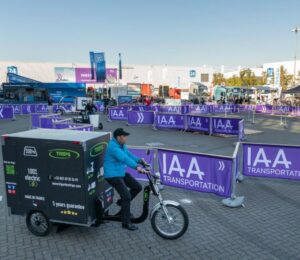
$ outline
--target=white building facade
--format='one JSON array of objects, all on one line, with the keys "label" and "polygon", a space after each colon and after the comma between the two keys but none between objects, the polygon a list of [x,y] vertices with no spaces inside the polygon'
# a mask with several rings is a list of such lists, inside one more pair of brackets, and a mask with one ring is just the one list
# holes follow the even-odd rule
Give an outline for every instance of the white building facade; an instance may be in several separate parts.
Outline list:
[{"label": "white building facade", "polygon": [[[180,66],[158,65],[122,65],[122,79],[118,80],[121,84],[134,83],[139,83],[152,84],[156,89],[161,85],[167,85],[174,88],[188,89],[191,83],[194,82],[201,83],[209,87],[211,86],[213,79],[213,68],[205,66],[200,67],[194,66]],[[43,82],[56,82],[55,68],[59,67],[62,68],[88,68],[91,64],[77,63],[66,63],[44,62],[28,62],[0,61],[0,83],[6,82],[7,67],[12,66],[16,66],[18,70],[19,75]],[[106,68],[117,68],[117,66],[108,64]]]}]

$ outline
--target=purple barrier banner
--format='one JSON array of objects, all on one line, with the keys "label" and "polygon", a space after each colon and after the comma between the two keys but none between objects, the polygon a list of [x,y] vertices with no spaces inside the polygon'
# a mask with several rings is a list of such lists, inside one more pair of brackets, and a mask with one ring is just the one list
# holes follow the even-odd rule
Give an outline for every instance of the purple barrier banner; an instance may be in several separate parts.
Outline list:
[{"label": "purple barrier banner", "polygon": [[190,110],[189,105],[182,105],[181,108],[181,114],[188,114]]},{"label": "purple barrier banner", "polygon": [[181,110],[181,106],[159,106],[159,112],[168,113],[172,113],[181,114],[182,112]]},{"label": "purple barrier banner", "polygon": [[53,128],[58,129],[62,129],[69,128],[68,125],[71,124],[72,124],[72,119],[70,118],[66,118],[68,119],[59,120],[55,122],[54,121]]},{"label": "purple barrier banner", "polygon": [[34,104],[22,104],[21,107],[22,114],[28,114],[35,113],[36,111],[36,105]]},{"label": "purple barrier banner", "polygon": [[237,112],[237,105],[227,104],[223,104],[225,105],[212,105],[211,108],[211,113],[223,113],[227,112],[228,113],[233,113]]},{"label": "purple barrier banner", "polygon": [[152,106],[138,105],[135,105],[131,106],[132,111],[152,111],[153,109],[153,107]]},{"label": "purple barrier banner", "polygon": [[219,134],[234,135],[238,135],[239,133],[239,122],[243,119],[237,118],[229,118],[213,117],[212,120],[212,134]]},{"label": "purple barrier banner", "polygon": [[48,115],[42,116],[40,118],[40,127],[43,128],[53,128],[55,122],[59,121],[61,119],[60,116],[61,115],[54,114],[50,114],[52,115]]},{"label": "purple barrier banner", "polygon": [[159,129],[165,128],[166,129],[175,129],[184,130],[185,128],[185,115],[166,113],[156,113],[155,118],[155,127]]},{"label": "purple barrier banner", "polygon": [[290,113],[294,116],[300,116],[300,107],[292,107],[292,113]]},{"label": "purple barrier banner", "polygon": [[[131,153],[140,158],[144,158],[146,162],[150,164],[152,166],[152,170],[153,170],[154,156],[154,151],[152,150],[151,149],[149,155],[147,155],[147,149],[146,147],[144,148],[128,148]],[[128,167],[126,168],[126,172],[130,174],[135,178],[138,180],[145,181],[149,180],[148,179],[145,175],[141,174],[140,174],[135,170]]]},{"label": "purple barrier banner", "polygon": [[173,151],[161,149],[158,149],[159,172],[161,173],[161,180],[163,184],[180,188],[204,192],[213,193],[220,196],[229,197],[231,194],[231,185],[233,166],[233,159],[229,158],[189,153],[178,151]]},{"label": "purple barrier banner", "polygon": [[128,107],[120,107],[122,108],[116,107],[112,107],[114,108],[109,108],[109,119],[112,120],[127,120]]},{"label": "purple barrier banner", "polygon": [[94,102],[94,103],[97,108],[98,113],[99,112],[103,112],[104,110],[104,103],[101,101],[98,101]]},{"label": "purple barrier banner", "polygon": [[187,130],[198,131],[205,132],[209,133],[210,131],[210,124],[211,120],[210,117],[201,116],[195,115],[187,115]]},{"label": "purple barrier banner", "polygon": [[257,106],[253,105],[238,105],[238,108],[239,112],[242,112],[255,111],[255,107]]},{"label": "purple barrier banner", "polygon": [[210,106],[206,105],[190,105],[189,108],[189,113],[192,114],[206,114],[210,113]]},{"label": "purple barrier banner", "polygon": [[31,114],[31,127],[34,128],[39,128],[40,126],[40,117],[43,116],[42,114],[38,113],[35,113]]},{"label": "purple barrier banner", "polygon": [[46,104],[36,104],[35,111],[37,113],[48,113],[48,105]]},{"label": "purple barrier banner", "polygon": [[299,157],[300,151],[300,147],[292,146],[277,145],[257,144],[253,144],[243,143],[243,174],[248,176],[252,176],[283,179],[300,180],[300,162]]},{"label": "purple barrier banner", "polygon": [[13,108],[13,112],[16,116],[16,114],[22,114],[20,113],[22,112],[21,105],[17,104],[13,104],[11,105]]},{"label": "purple barrier banner", "polygon": [[0,105],[0,119],[13,119],[14,117],[13,108],[12,106]]},{"label": "purple barrier banner", "polygon": [[54,104],[52,108],[53,112],[56,113],[57,113],[58,108],[59,109],[63,109],[63,111],[67,113],[71,113],[72,112],[72,108],[73,104],[69,103],[64,103],[60,104]]},{"label": "purple barrier banner", "polygon": [[135,111],[129,111],[127,112],[128,118],[128,124],[132,125],[136,125],[137,124],[143,125],[147,124],[147,125],[155,123],[154,122],[154,112],[150,111],[139,111],[141,112]]},{"label": "purple barrier banner", "polygon": [[279,115],[287,115],[291,113],[292,113],[292,107],[290,106],[285,106],[281,105],[283,106],[273,106],[273,113]]},{"label": "purple barrier banner", "polygon": [[70,130],[84,131],[88,131],[89,132],[94,131],[93,125],[87,124],[82,124],[84,125],[79,125],[75,127],[70,128]]},{"label": "purple barrier banner", "polygon": [[258,113],[271,114],[272,112],[272,105],[256,105],[255,112]]}]

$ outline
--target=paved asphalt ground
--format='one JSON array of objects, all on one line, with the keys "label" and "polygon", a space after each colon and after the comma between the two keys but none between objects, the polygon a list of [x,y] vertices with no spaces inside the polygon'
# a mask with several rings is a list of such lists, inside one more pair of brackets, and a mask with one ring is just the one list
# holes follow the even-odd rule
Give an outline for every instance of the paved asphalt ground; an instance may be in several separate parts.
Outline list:
[{"label": "paved asphalt ground", "polygon": [[[178,240],[172,241],[163,240],[154,233],[148,220],[139,226],[139,231],[133,232],[122,230],[119,223],[111,222],[96,228],[72,227],[58,234],[53,231],[49,236],[41,238],[33,236],[26,228],[24,217],[16,216],[9,216],[5,199],[3,170],[1,166],[0,183],[0,195],[2,199],[0,203],[0,259],[129,259],[300,259],[300,195],[299,182],[283,180],[256,178],[246,178],[243,183],[238,184],[238,194],[246,196],[245,208],[230,209],[221,205],[221,198],[211,195],[167,187],[163,191],[163,197],[179,201],[191,200],[189,204],[183,204],[189,214],[190,225],[186,234]],[[149,127],[139,127],[127,126],[122,122],[116,122],[108,123],[103,120],[104,130],[109,131],[121,126],[132,133],[128,144],[143,146],[149,143],[161,143],[162,147],[184,150],[229,155],[233,154],[235,138],[226,138],[173,131],[154,131]],[[300,120],[288,118],[288,130],[279,125],[280,117],[259,116],[255,125],[247,123],[246,128],[263,132],[247,136],[249,141],[257,142],[295,144],[300,145]],[[30,129],[29,117],[18,117],[16,121],[0,121],[0,133],[10,133]],[[139,197],[134,201],[133,212],[137,216],[143,199]]]}]

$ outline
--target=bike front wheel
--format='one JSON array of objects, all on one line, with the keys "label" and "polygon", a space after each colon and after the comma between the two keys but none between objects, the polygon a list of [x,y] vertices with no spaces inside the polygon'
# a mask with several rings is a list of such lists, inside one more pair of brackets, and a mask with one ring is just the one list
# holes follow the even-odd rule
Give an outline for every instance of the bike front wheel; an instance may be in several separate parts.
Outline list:
[{"label": "bike front wheel", "polygon": [[165,204],[165,205],[156,210],[152,216],[151,220],[151,224],[153,229],[157,234],[163,238],[173,240],[171,239],[176,239],[182,236],[186,231],[188,227],[189,223],[188,216],[184,208],[180,205]]}]

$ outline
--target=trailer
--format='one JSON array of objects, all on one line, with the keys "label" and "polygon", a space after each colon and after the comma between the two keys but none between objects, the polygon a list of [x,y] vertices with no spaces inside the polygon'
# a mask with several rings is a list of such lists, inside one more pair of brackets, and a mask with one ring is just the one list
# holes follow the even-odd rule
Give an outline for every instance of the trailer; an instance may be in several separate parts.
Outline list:
[{"label": "trailer", "polygon": [[10,209],[11,214],[26,215],[26,223],[29,230],[35,235],[44,236],[48,234],[52,223],[58,223],[91,227],[97,220],[97,214],[96,201],[100,201],[102,209],[107,211],[113,200],[113,190],[105,180],[103,176],[103,160],[105,150],[110,137],[110,133],[102,132],[86,132],[67,130],[43,129],[36,129],[2,136],[2,149],[4,170],[7,201],[7,205]]}]

